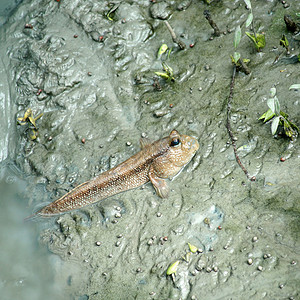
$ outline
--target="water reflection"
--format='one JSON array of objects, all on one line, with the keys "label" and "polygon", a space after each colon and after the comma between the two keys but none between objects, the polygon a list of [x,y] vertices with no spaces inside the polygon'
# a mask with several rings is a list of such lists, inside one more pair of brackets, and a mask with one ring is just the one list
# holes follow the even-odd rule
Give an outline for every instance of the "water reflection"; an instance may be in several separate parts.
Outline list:
[{"label": "water reflection", "polygon": [[20,178],[20,174],[16,174],[16,170],[13,164],[5,162],[0,164],[0,239],[1,243],[0,252],[0,287],[1,299],[20,299],[24,300],[43,299],[62,299],[62,295],[60,286],[64,283],[56,283],[54,266],[59,263],[58,258],[49,253],[46,249],[39,246],[38,239],[38,224],[30,222],[24,224],[23,220],[28,213],[27,205],[28,201],[26,189],[28,185],[25,180]]}]

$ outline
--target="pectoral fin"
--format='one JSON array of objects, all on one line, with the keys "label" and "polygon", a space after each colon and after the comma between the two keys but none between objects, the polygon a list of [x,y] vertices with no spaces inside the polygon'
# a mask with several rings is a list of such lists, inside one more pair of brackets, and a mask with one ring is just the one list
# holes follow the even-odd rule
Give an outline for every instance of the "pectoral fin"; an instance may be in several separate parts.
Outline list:
[{"label": "pectoral fin", "polygon": [[152,166],[151,165],[149,172],[149,178],[155,189],[157,194],[162,198],[167,198],[169,193],[169,188],[167,184],[166,180],[165,180],[161,178],[156,175],[154,170]]}]

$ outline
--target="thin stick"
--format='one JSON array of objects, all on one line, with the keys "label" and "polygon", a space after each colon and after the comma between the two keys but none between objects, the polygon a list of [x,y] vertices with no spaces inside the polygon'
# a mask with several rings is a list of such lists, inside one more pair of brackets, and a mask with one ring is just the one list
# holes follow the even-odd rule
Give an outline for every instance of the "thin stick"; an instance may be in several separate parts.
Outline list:
[{"label": "thin stick", "polygon": [[235,158],[238,164],[241,168],[249,180],[254,181],[255,179],[255,177],[251,177],[250,179],[250,176],[247,170],[242,163],[237,153],[237,148],[234,136],[232,132],[231,124],[230,121],[231,107],[231,103],[233,98],[233,94],[235,82],[236,72],[236,65],[233,66],[233,71],[232,78],[230,86],[230,93],[228,98],[227,107],[227,125],[226,123],[227,130],[231,140],[231,143],[233,147]]},{"label": "thin stick", "polygon": [[177,37],[174,31],[168,22],[169,21],[164,21],[171,35],[173,42],[177,44],[181,50],[184,50],[186,47],[185,43],[184,43],[178,38]]},{"label": "thin stick", "polygon": [[210,10],[205,10],[204,13],[203,13],[205,17],[208,21],[210,25],[214,30],[214,36],[219,37],[220,35],[221,34],[219,29],[215,22],[213,20],[209,11]]}]

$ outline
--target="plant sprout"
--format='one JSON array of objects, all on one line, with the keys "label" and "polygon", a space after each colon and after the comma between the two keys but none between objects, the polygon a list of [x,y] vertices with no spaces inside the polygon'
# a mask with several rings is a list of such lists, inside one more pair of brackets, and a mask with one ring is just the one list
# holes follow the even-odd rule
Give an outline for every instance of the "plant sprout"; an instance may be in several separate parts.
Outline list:
[{"label": "plant sprout", "polygon": [[[293,140],[298,134],[299,132],[299,128],[292,122],[288,119],[288,114],[280,110],[280,104],[278,99],[276,95],[276,89],[274,86],[270,91],[270,95],[271,97],[267,100],[267,104],[269,108],[269,109],[258,119],[263,120],[264,123],[270,120],[271,120],[271,129],[272,135],[275,135],[278,129],[279,125],[283,126],[284,132],[287,136]],[[290,89],[296,89],[300,88],[300,84],[295,84],[290,87]]]},{"label": "plant sprout", "polygon": [[245,32],[246,34],[251,40],[254,44],[258,52],[259,51],[265,47],[265,38],[264,34],[259,34],[255,32],[254,21],[254,17],[251,2],[250,0],[244,0],[245,3],[250,12],[246,21],[246,28],[250,26],[251,25],[253,32],[253,34],[249,32]]}]

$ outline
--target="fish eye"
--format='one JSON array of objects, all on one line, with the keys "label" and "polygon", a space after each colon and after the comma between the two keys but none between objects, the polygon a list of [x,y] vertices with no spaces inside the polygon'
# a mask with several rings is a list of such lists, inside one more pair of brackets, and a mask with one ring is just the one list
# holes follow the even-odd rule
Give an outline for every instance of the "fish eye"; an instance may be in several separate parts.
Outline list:
[{"label": "fish eye", "polygon": [[180,139],[176,138],[173,138],[170,144],[172,147],[179,145],[181,142],[180,143]]}]

